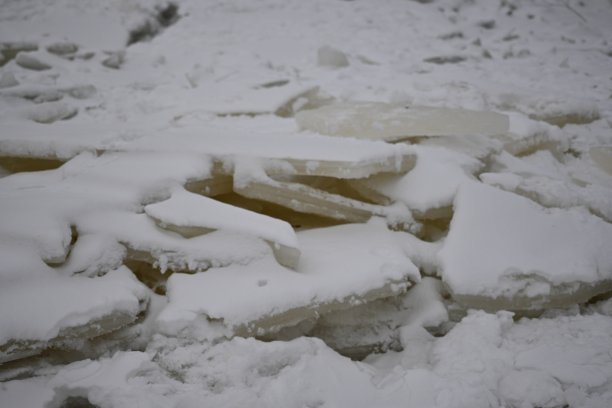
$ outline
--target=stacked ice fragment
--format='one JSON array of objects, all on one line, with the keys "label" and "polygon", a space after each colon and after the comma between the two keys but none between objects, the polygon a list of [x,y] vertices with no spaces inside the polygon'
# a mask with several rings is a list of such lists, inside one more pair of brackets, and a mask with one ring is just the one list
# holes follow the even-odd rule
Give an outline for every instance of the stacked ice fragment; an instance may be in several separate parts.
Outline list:
[{"label": "stacked ice fragment", "polygon": [[[110,140],[95,136],[78,144],[68,136],[44,147],[21,135],[32,123],[5,124],[0,155],[17,170],[39,170],[41,160],[55,160],[62,166],[44,171],[17,172],[0,179],[0,248],[3,260],[0,277],[2,310],[17,308],[24,313],[1,315],[0,361],[7,362],[39,354],[73,356],[95,355],[106,346],[124,348],[152,331],[171,337],[207,340],[245,336],[289,338],[305,334],[318,335],[341,351],[363,351],[387,341],[381,333],[406,325],[415,302],[402,300],[426,274],[441,279],[442,285],[427,284],[435,299],[457,309],[477,308],[535,313],[548,308],[583,302],[612,289],[612,256],[608,246],[612,239],[612,177],[609,164],[609,146],[593,147],[587,155],[569,159],[552,131],[526,131],[519,127],[529,120],[496,113],[378,103],[344,102],[298,112],[295,120],[263,115],[247,118],[211,117],[151,131],[143,137]],[[369,331],[350,317],[365,306],[393,317],[353,343],[337,333],[338,327]],[[79,125],[66,123],[64,135],[79,132]]]}]

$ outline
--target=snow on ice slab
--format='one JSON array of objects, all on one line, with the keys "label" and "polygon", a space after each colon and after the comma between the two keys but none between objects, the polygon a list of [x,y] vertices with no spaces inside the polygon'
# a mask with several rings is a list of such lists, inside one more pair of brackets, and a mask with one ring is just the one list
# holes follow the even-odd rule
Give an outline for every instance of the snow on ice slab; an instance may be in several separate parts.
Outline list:
[{"label": "snow on ice slab", "polygon": [[341,139],[304,132],[298,132],[293,121],[271,117],[214,119],[205,123],[170,129],[128,143],[117,143],[107,148],[116,150],[174,152],[210,155],[216,157],[229,157],[239,161],[241,157],[257,158],[270,160],[277,159],[289,163],[289,167],[279,162],[271,163],[268,170],[271,174],[276,171],[282,173],[326,176],[342,178],[362,178],[378,172],[406,172],[414,165],[414,155],[410,146],[400,145],[392,145],[378,141]]},{"label": "snow on ice slab", "polygon": [[392,141],[415,136],[446,136],[476,134],[494,135],[507,133],[509,126],[508,116],[492,112],[482,112],[459,109],[424,107],[412,107],[401,104],[391,104],[372,102],[332,104],[313,110],[299,112],[296,116],[296,120],[300,128],[328,135]]},{"label": "snow on ice slab", "polygon": [[451,211],[444,210],[451,206],[458,187],[463,182],[474,179],[473,175],[483,166],[481,162],[464,154],[440,147],[420,146],[413,146],[417,157],[415,167],[405,175],[374,175],[366,179],[351,181],[352,185],[367,197],[375,198],[379,196],[387,197],[393,201],[399,201],[405,204],[421,218],[436,218],[436,214],[447,214]]},{"label": "snow on ice slab", "polygon": [[69,346],[71,341],[95,337],[118,329],[134,322],[142,311],[147,307],[149,292],[147,288],[137,281],[129,269],[122,267],[99,278],[73,277],[62,277],[49,270],[47,275],[32,279],[5,281],[0,286],[0,307],[5,313],[0,314],[0,361],[8,361],[36,353],[49,346]]},{"label": "snow on ice slab", "polygon": [[598,294],[612,290],[612,253],[608,245],[612,240],[612,225],[582,210],[575,209],[565,210],[544,208],[523,197],[474,182],[461,185],[454,202],[455,212],[447,239],[439,255],[443,278],[458,301],[472,307],[478,307],[486,309],[531,310],[583,302]]},{"label": "snow on ice slab", "polygon": [[419,280],[418,269],[405,254],[393,232],[389,231],[381,220],[375,219],[366,224],[358,224],[316,229],[298,233],[302,255],[296,272],[280,266],[269,257],[253,262],[246,266],[234,264],[224,268],[217,268],[193,275],[173,274],[168,281],[169,304],[161,313],[158,320],[162,332],[171,335],[182,335],[181,331],[197,330],[198,321],[203,317],[212,320],[221,320],[225,326],[235,333],[247,335],[260,334],[287,326],[291,326],[327,311],[346,308],[361,302],[394,295],[406,289],[411,283]]},{"label": "snow on ice slab", "polygon": [[145,210],[146,214],[155,220],[162,228],[176,232],[186,237],[191,237],[217,230],[232,231],[260,237],[265,239],[271,246],[278,262],[285,266],[295,268],[300,254],[298,242],[292,227],[284,221],[219,202],[210,198],[188,192],[183,189],[175,189],[168,200],[146,206]]}]

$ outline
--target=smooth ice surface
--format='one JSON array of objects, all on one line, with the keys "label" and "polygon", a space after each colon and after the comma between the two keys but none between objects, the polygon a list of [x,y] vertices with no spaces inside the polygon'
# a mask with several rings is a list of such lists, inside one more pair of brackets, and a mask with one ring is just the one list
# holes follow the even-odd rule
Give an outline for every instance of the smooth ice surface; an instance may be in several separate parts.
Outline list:
[{"label": "smooth ice surface", "polygon": [[549,297],[560,295],[559,303],[565,296],[570,303],[576,301],[571,297],[583,285],[591,286],[593,290],[579,296],[584,301],[598,292],[597,285],[604,285],[603,292],[612,279],[612,254],[607,246],[612,238],[612,225],[580,209],[546,209],[523,197],[475,182],[468,182],[460,187],[454,203],[454,214],[449,234],[439,255],[443,279],[458,298],[464,297],[469,306],[469,296],[491,299],[490,308],[495,308],[495,299],[500,302],[498,307],[523,309],[538,308],[546,304]]},{"label": "smooth ice surface", "polygon": [[320,133],[326,135],[351,137],[363,139],[383,140],[392,141],[414,136],[448,136],[477,134],[492,135],[503,134],[508,131],[509,121],[505,115],[493,112],[480,112],[456,109],[410,106],[403,104],[391,104],[365,102],[361,103],[343,103],[325,106],[314,110],[302,111],[296,115],[296,120],[300,128]]},{"label": "smooth ice surface", "polygon": [[[298,233],[302,254],[296,271],[283,268],[269,258],[254,262],[246,266],[238,265],[214,269],[193,275],[173,274],[168,281],[169,304],[162,312],[159,318],[160,327],[164,333],[177,335],[184,329],[188,334],[190,324],[196,324],[198,318],[221,319],[227,327],[234,330],[245,325],[249,331],[257,332],[258,324],[272,326],[277,315],[287,314],[288,322],[278,321],[279,326],[293,324],[316,315],[318,309],[328,306],[338,309],[346,308],[353,302],[359,302],[368,298],[370,292],[381,292],[373,298],[389,296],[402,291],[411,283],[419,280],[418,270],[406,255],[396,240],[393,232],[388,231],[382,220],[375,219],[367,224],[341,226],[310,230]],[[290,317],[292,310],[296,318]]]}]

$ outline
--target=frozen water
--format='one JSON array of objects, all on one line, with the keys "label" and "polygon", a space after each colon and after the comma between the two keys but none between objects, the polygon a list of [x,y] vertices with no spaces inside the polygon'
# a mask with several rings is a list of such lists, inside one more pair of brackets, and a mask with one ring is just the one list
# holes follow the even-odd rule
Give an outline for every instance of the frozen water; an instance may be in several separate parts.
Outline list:
[{"label": "frozen water", "polygon": [[[0,367],[0,406],[34,408],[79,405],[106,407],[286,406],[411,407],[612,407],[610,272],[610,117],[611,8],[608,0],[562,2],[458,0],[365,2],[309,1],[85,0],[3,1],[0,10],[0,322],[4,360]],[[469,311],[469,307],[516,310],[518,314]],[[332,348],[358,359],[377,350],[360,364],[339,355]],[[300,249],[302,255],[282,259],[285,248]],[[337,216],[336,220],[294,211],[290,208]]]},{"label": "frozen water", "polygon": [[403,104],[364,103],[340,103],[298,113],[296,119],[300,128],[305,129],[327,135],[351,137],[366,139],[394,141],[416,136],[442,136],[469,135],[473,134],[496,135],[505,134],[508,130],[508,118],[504,115],[492,112],[480,112],[456,109],[410,106]]}]

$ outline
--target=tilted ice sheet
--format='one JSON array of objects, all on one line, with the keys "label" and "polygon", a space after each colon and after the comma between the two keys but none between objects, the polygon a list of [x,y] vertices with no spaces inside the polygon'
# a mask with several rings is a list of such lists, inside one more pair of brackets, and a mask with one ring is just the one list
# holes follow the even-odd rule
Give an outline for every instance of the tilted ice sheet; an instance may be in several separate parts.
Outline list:
[{"label": "tilted ice sheet", "polygon": [[219,229],[245,233],[261,237],[274,242],[297,248],[298,242],[294,232],[290,225],[284,221],[229,205],[206,197],[188,192],[183,189],[175,189],[168,200],[145,206],[145,213],[164,224],[169,224],[180,227],[200,227],[212,229]]},{"label": "tilted ice sheet", "polygon": [[315,229],[298,233],[302,254],[296,271],[283,268],[268,257],[245,266],[234,265],[224,268],[217,268],[193,275],[173,274],[168,281],[169,304],[158,318],[162,332],[175,335],[203,316],[213,319],[222,319],[226,326],[233,329],[297,309],[298,321],[289,322],[295,324],[326,304],[333,304],[337,308],[348,307],[351,301],[358,302],[370,292],[389,287],[380,295],[390,295],[393,291],[393,285],[399,291],[406,287],[407,281],[419,281],[418,270],[406,255],[384,223],[377,218],[368,223]]},{"label": "tilted ice sheet", "polygon": [[476,134],[492,135],[503,134],[508,131],[509,122],[507,116],[492,112],[481,112],[458,109],[437,108],[368,102],[352,103],[347,102],[326,106],[312,110],[302,111],[296,115],[296,120],[300,128],[327,135],[353,137],[363,139],[384,140],[391,141],[413,136],[447,136]]},{"label": "tilted ice sheet", "polygon": [[490,308],[530,309],[545,306],[552,298],[558,304],[563,304],[563,298],[567,298],[567,302],[586,301],[589,297],[606,290],[612,279],[612,254],[609,250],[608,244],[612,238],[612,225],[580,209],[546,209],[523,197],[475,182],[468,182],[460,187],[454,203],[454,214],[444,246],[438,255],[440,260],[442,277],[458,300],[475,305],[482,300],[481,306],[486,307],[488,298]]},{"label": "tilted ice sheet", "polygon": [[172,193],[171,197],[167,200],[145,206],[145,213],[163,228],[176,232],[188,238],[206,233],[215,230],[229,231],[259,237],[270,243],[278,261],[285,266],[294,267],[299,259],[299,245],[291,225],[284,221],[250,211],[214,200],[210,198],[191,193],[181,188],[177,188]]}]

